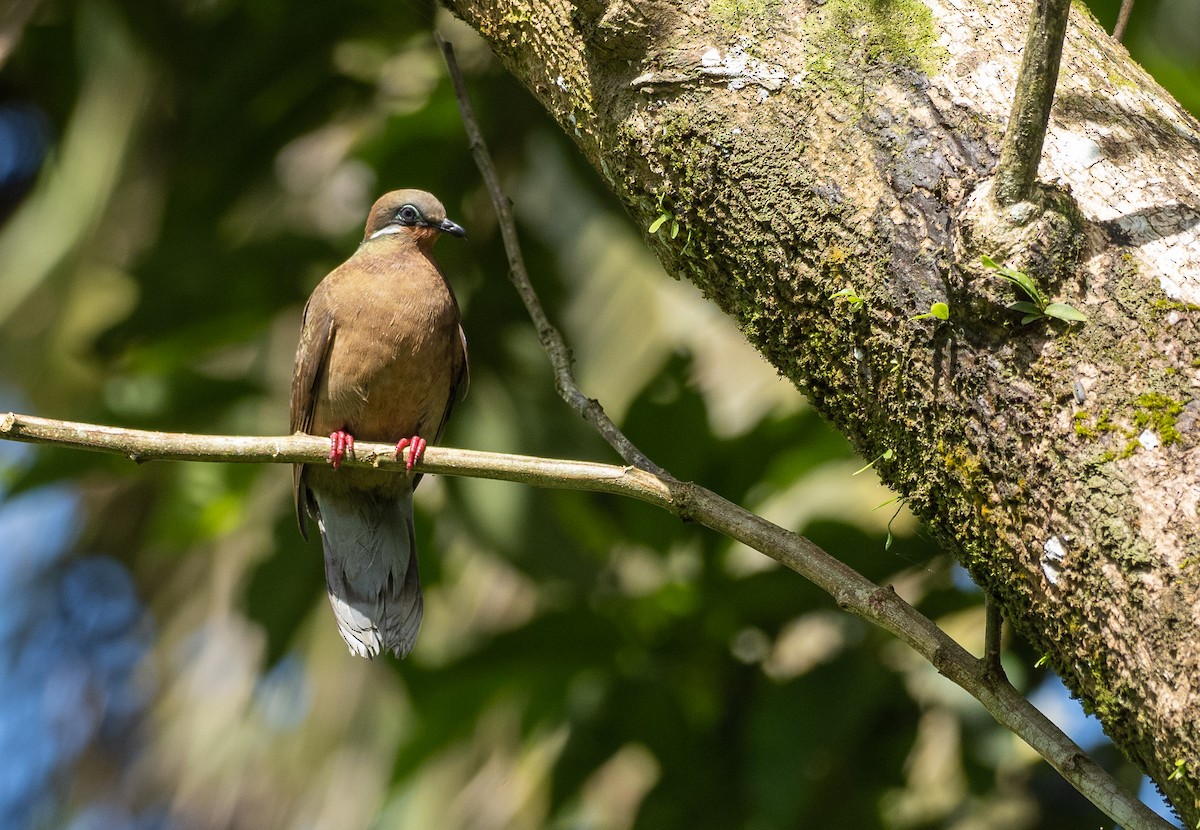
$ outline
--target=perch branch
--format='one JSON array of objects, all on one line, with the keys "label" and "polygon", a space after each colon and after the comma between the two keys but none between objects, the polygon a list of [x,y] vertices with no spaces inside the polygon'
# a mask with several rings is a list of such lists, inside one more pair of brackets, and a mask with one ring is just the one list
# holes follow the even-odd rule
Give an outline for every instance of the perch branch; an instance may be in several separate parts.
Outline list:
[{"label": "perch branch", "polygon": [[[781,563],[830,594],[840,607],[895,635],[928,660],[938,671],[979,700],[998,722],[1026,741],[1092,803],[1129,830],[1161,830],[1172,827],[1123,790],[1112,777],[1011,686],[888,587],[881,588],[804,537],[756,515],[702,487],[633,467],[472,451],[430,446],[415,468],[418,472],[507,480],[537,486],[611,493],[637,498],[741,542]],[[0,438],[104,452],[138,461],[175,460],[251,463],[326,463],[329,447],[328,438],[304,435],[265,437],[196,435],[135,430],[59,421],[10,413],[0,416]],[[394,459],[394,445],[357,443],[355,457],[344,460],[345,465],[403,471],[404,461]]]}]

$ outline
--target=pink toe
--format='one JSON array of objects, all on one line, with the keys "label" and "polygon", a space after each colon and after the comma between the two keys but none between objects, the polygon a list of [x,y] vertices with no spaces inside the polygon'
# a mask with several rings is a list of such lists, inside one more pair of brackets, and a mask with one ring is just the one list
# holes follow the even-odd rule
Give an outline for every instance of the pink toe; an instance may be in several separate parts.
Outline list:
[{"label": "pink toe", "polygon": [[343,430],[338,430],[330,434],[330,442],[331,448],[328,458],[335,470],[338,469],[346,456],[353,456],[354,440],[353,436]]}]

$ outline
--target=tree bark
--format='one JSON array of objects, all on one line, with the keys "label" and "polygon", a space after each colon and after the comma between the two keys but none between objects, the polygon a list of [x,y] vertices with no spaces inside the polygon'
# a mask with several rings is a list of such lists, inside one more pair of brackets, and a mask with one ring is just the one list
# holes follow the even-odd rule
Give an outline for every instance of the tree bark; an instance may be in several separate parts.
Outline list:
[{"label": "tree bark", "polygon": [[[1200,127],[1077,6],[1073,9],[1036,199],[999,213],[987,197],[1016,78],[1031,6],[969,0],[710,0],[706,8],[679,0],[447,0],[555,117],[638,222],[669,273],[691,280],[737,321],[750,341],[871,459],[893,451],[875,467],[966,567],[1097,715],[1116,744],[1163,788],[1191,827],[1200,821],[1200,494],[1196,391],[1200,383],[1200,185]],[[1068,303],[1088,315],[1082,326],[1044,319],[1022,326],[1011,287],[978,264],[982,253],[1027,272],[1049,299]],[[913,319],[937,302],[949,304],[949,320]]]}]

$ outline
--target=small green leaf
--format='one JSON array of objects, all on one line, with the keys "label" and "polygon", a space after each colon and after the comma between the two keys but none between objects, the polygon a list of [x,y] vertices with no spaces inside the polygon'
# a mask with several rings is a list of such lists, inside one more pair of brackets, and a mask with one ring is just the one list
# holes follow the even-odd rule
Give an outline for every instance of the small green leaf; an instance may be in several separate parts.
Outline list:
[{"label": "small green leaf", "polygon": [[948,320],[949,316],[949,307],[946,303],[940,302],[936,302],[931,305],[930,314],[934,317],[941,320]]},{"label": "small green leaf", "polygon": [[1044,312],[1041,308],[1032,303],[1024,301],[1019,301],[1009,304],[1008,308],[1011,310],[1020,311],[1024,313],[1033,315],[1035,314],[1040,316]]},{"label": "small green leaf", "polygon": [[1018,271],[1014,271],[1010,274],[1001,271],[1002,275],[1011,282],[1018,286],[1036,304],[1040,307],[1045,306],[1045,301],[1035,283],[1025,274]]},{"label": "small green leaf", "polygon": [[1088,318],[1072,306],[1062,303],[1051,303],[1044,308],[1044,315],[1068,322],[1085,322]]},{"label": "small green leaf", "polygon": [[894,503],[902,499],[904,496],[897,495],[881,503],[872,509],[872,512]]},{"label": "small green leaf", "polygon": [[669,215],[664,213],[657,218],[649,227],[648,232],[652,234],[656,233],[670,217]]},{"label": "small green leaf", "polygon": [[1025,273],[1005,265],[999,265],[990,256],[982,255],[981,260],[985,267],[995,270],[998,274],[1018,287],[1040,308],[1044,307],[1046,302],[1033,280]]},{"label": "small green leaf", "polygon": [[879,460],[890,460],[893,456],[893,450],[889,448],[872,461],[855,471],[851,476],[855,476],[873,467]]},{"label": "small green leaf", "polygon": [[670,238],[675,240],[678,236],[680,228],[678,221],[672,217],[670,231]]},{"label": "small green leaf", "polygon": [[986,267],[996,271],[1003,277],[1012,281],[1017,281],[1027,276],[1023,273],[1007,265],[1001,265],[997,263],[989,257],[984,256],[982,258]]},{"label": "small green leaf", "polygon": [[1034,665],[1035,668],[1039,668],[1045,665],[1049,662],[1049,654],[1045,654],[1038,659]]},{"label": "small green leaf", "polygon": [[1043,318],[1045,315],[1040,312],[1027,314],[1021,318],[1021,324],[1025,325]]},{"label": "small green leaf", "polygon": [[854,310],[860,309],[864,302],[862,298],[858,296],[852,287],[847,287],[830,295],[831,298],[844,298],[849,302]]}]

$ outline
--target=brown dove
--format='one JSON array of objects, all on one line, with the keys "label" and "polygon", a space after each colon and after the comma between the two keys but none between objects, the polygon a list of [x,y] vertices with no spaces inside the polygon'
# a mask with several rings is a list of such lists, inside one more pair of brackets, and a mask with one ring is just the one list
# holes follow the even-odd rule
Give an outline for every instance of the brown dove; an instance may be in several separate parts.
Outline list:
[{"label": "brown dove", "polygon": [[[290,396],[292,432],[331,436],[329,465],[295,465],[295,506],[302,535],[307,539],[307,517],[315,518],[322,537],[329,599],[341,634],[353,654],[370,658],[388,649],[401,658],[411,651],[420,625],[423,605],[414,536],[412,491],[421,478],[410,473],[429,441],[439,438],[467,372],[466,346],[458,306],[450,285],[432,257],[433,244],[442,233],[464,238],[464,228],[446,218],[444,207],[433,195],[419,190],[398,190],[382,196],[370,210],[363,240],[354,254],[319,283],[305,307]],[[395,443],[397,455],[408,447],[407,473],[383,473],[370,469],[341,468],[342,458],[353,454],[354,440]]]}]

